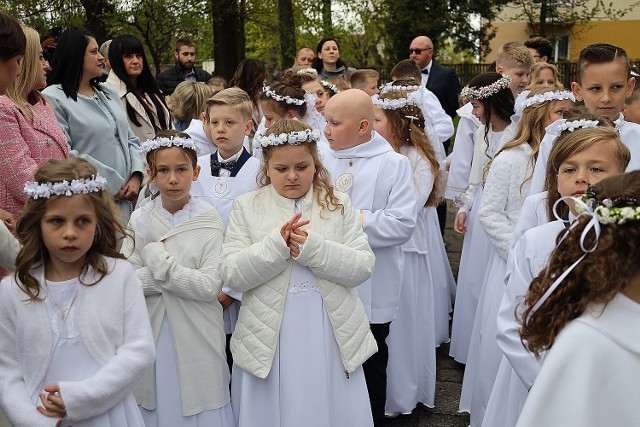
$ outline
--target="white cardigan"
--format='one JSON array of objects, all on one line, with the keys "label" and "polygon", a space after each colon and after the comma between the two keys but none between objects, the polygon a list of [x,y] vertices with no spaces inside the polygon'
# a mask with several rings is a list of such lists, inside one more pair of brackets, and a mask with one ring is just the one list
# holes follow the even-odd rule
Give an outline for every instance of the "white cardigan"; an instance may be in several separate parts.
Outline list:
[{"label": "white cardigan", "polygon": [[[216,299],[223,285],[218,272],[224,230],[224,226],[217,212],[204,202],[192,199],[189,203],[203,204],[205,208],[199,207],[200,214],[196,215],[174,228],[155,206],[155,202],[148,200],[132,214],[129,226],[135,231],[135,246],[130,238],[124,241],[122,251],[133,265],[142,283],[155,340],[157,341],[165,313],[168,317],[177,360],[183,416],[190,416],[206,410],[217,409],[229,403],[229,372],[225,354],[225,338],[223,327],[222,308]],[[151,410],[156,408],[155,368],[148,370],[133,392],[142,407]]]},{"label": "white cardigan", "polygon": [[514,231],[523,203],[527,195],[530,181],[524,182],[531,173],[534,166],[531,159],[532,149],[530,145],[525,143],[516,147],[506,150],[497,155],[491,165],[487,178],[478,213],[479,220],[490,241],[500,257],[506,262],[512,235]]},{"label": "white cardigan", "polygon": [[[290,277],[292,261],[289,249],[280,234],[280,227],[293,216],[295,200],[282,197],[270,185],[241,196],[235,200],[222,254],[221,274],[226,284],[233,289],[244,294],[237,325],[231,340],[231,348],[235,363],[244,370],[260,378],[266,378],[270,372],[278,339]],[[344,207],[344,214],[339,210],[321,209],[312,190],[304,198],[302,219],[309,219],[310,223],[304,227],[308,237],[296,261],[313,272],[336,338],[345,370],[351,374],[378,349],[370,331],[369,322],[355,288],[371,276],[374,264],[374,256],[347,195],[335,192]]]},{"label": "white cardigan", "polygon": [[[127,396],[142,373],[152,365],[155,357],[155,347],[140,285],[133,269],[127,261],[110,258],[105,258],[109,266],[109,273],[95,285],[79,287],[77,296],[78,306],[78,321],[81,338],[91,356],[102,366],[98,372],[90,378],[79,381],[63,381],[59,383],[67,414],[64,425],[73,424],[106,412]],[[45,377],[52,354],[53,340],[46,304],[42,301],[24,302],[27,297],[11,276],[1,280],[0,290],[0,405],[13,426],[54,426],[57,420],[40,414],[31,398]],[[100,277],[90,268],[88,274],[81,279],[86,283],[93,283]],[[43,284],[43,267],[33,270],[34,276]],[[42,288],[41,297],[46,297],[46,289]]]}]

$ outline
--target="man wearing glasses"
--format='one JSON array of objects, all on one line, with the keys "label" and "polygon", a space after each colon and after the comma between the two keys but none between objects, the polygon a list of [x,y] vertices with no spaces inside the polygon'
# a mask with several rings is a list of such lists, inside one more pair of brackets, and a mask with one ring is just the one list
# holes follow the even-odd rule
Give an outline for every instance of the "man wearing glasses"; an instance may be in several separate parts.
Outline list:
[{"label": "man wearing glasses", "polygon": [[454,119],[456,111],[459,107],[458,98],[461,88],[459,80],[453,69],[438,64],[432,59],[434,50],[432,40],[425,36],[418,36],[412,41],[409,49],[410,59],[414,61],[422,70],[422,84],[436,95],[446,113]]}]

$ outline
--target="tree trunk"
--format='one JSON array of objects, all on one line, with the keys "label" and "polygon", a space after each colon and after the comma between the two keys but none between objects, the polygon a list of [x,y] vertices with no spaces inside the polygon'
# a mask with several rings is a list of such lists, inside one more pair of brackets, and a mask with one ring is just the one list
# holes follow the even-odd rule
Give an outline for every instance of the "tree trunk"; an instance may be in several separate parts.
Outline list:
[{"label": "tree trunk", "polygon": [[321,0],[322,12],[322,22],[324,37],[333,37],[332,21],[331,6],[331,0]]},{"label": "tree trunk", "polygon": [[244,37],[238,37],[243,27],[243,18],[239,12],[237,0],[210,0],[213,21],[213,38],[215,66],[215,73],[222,76],[228,80],[232,77],[238,64],[244,57],[244,45],[243,43]]},{"label": "tree trunk", "polygon": [[538,36],[542,37],[546,37],[546,22],[548,13],[548,9],[547,0],[541,0],[540,5],[540,16],[539,25]]},{"label": "tree trunk", "polygon": [[86,29],[94,35],[99,46],[100,45],[111,37],[108,23],[115,10],[115,6],[107,0],[81,0],[81,4],[85,10],[86,18]]},{"label": "tree trunk", "polygon": [[288,68],[293,61],[296,55],[295,36],[295,30],[292,0],[278,0],[279,24],[280,48],[280,54],[281,68],[283,69]]}]

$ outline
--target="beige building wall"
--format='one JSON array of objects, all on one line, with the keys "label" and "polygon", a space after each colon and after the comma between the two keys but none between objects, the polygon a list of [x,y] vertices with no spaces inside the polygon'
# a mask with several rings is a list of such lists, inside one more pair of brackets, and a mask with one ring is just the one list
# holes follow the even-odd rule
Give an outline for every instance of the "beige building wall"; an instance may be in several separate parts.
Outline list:
[{"label": "beige building wall", "polygon": [[[581,50],[586,46],[593,43],[608,43],[620,46],[625,49],[632,60],[640,60],[640,33],[640,7],[635,7],[620,20],[614,21],[605,19],[595,20],[588,24],[574,26],[569,37],[569,56],[570,61],[576,61]],[[526,22],[515,20],[520,11],[515,8],[507,7],[502,12],[494,24],[497,30],[496,36],[490,43],[491,51],[481,62],[494,62],[499,47],[510,41],[526,41],[529,37],[528,27]],[[632,5],[636,0],[615,0],[615,9],[623,9]],[[561,30],[548,28],[550,35],[555,30],[559,34],[570,34],[568,29]]]}]

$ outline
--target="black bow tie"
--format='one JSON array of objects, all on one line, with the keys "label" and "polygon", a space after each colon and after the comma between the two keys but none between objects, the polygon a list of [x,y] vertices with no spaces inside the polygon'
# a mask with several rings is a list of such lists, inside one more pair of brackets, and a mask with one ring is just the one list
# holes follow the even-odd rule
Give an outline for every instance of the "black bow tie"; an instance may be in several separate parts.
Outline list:
[{"label": "black bow tie", "polygon": [[225,162],[220,162],[212,156],[211,161],[211,168],[212,172],[217,171],[219,173],[220,169],[225,169],[229,171],[232,171],[235,166],[237,162],[236,160]]},{"label": "black bow tie", "polygon": [[426,74],[427,75],[429,74],[429,70],[426,68],[421,70],[422,74]]}]

